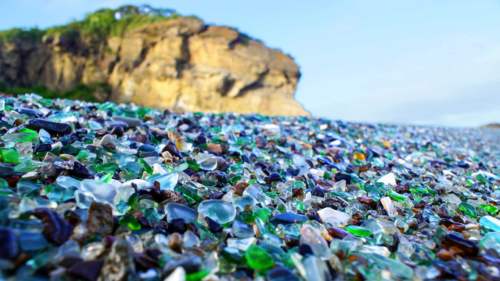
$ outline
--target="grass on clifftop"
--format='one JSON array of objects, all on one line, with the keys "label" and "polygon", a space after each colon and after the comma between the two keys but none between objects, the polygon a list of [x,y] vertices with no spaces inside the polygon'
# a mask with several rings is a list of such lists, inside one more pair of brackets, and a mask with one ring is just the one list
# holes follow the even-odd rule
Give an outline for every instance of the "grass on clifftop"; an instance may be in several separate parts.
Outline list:
[{"label": "grass on clifftop", "polygon": [[105,37],[108,36],[122,36],[127,31],[155,22],[167,19],[178,17],[177,13],[170,16],[166,16],[158,14],[124,13],[119,17],[120,10],[110,9],[103,9],[87,15],[82,21],[74,21],[68,24],[47,29],[46,32],[48,35],[60,33],[65,33],[78,31],[85,36]]},{"label": "grass on clifftop", "polygon": [[155,22],[180,17],[174,10],[154,9],[148,6],[123,6],[116,9],[102,9],[86,15],[83,20],[73,21],[67,24],[53,27],[46,29],[31,28],[27,29],[15,28],[3,31],[0,31],[0,41],[25,40],[30,40],[39,41],[44,35],[81,35],[94,38],[102,38],[108,36],[121,36],[127,31]]},{"label": "grass on clifftop", "polygon": [[3,41],[10,41],[18,39],[21,40],[31,40],[38,41],[42,38],[45,33],[44,31],[37,28],[21,29],[23,28],[13,28],[8,30],[2,31],[0,31],[0,42]]}]

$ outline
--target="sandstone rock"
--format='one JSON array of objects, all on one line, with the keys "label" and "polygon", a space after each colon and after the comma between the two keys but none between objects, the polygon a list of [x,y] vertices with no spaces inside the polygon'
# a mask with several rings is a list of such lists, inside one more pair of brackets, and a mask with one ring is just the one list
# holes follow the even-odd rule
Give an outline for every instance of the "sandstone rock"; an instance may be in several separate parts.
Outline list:
[{"label": "sandstone rock", "polygon": [[105,40],[95,41],[78,34],[60,35],[45,35],[42,40],[32,42],[16,41],[0,42],[0,82],[10,86],[29,86],[42,85],[51,90],[68,91],[80,85],[91,85],[104,84],[109,85],[109,93],[103,93],[103,87],[95,91],[94,97],[122,102],[132,102],[142,105],[166,108],[183,111],[230,112],[248,113],[255,112],[272,115],[309,115],[293,97],[300,75],[299,69],[292,58],[228,27],[206,25],[199,19],[192,17],[180,17],[149,24],[129,31],[121,36],[109,36]]}]

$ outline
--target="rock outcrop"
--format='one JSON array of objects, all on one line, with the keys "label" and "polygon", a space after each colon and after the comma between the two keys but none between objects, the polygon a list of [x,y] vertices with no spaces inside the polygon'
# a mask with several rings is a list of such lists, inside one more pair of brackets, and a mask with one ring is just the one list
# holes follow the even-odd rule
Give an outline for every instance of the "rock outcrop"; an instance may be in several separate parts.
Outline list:
[{"label": "rock outcrop", "polygon": [[43,86],[54,91],[64,92],[81,85],[95,86],[93,94],[100,100],[111,100],[119,102],[133,102],[141,105],[187,111],[258,113],[273,115],[308,115],[307,111],[293,98],[300,75],[299,68],[292,58],[278,50],[268,48],[264,44],[228,27],[208,25],[195,17],[177,17],[147,24],[130,30],[119,36],[106,35],[98,40],[74,33],[44,34],[40,39],[18,38],[0,41],[0,82],[9,86]]}]

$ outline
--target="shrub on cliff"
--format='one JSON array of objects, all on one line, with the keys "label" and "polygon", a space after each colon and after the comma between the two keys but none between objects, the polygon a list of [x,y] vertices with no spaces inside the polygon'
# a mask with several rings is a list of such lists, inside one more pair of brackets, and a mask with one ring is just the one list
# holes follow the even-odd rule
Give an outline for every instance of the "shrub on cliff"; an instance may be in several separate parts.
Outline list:
[{"label": "shrub on cliff", "polygon": [[46,29],[32,28],[15,28],[3,31],[0,31],[0,41],[27,40],[39,41],[46,35],[62,35],[66,37],[80,36],[81,35],[98,39],[108,36],[122,36],[126,31],[146,25],[154,22],[176,18],[179,16],[174,10],[168,9],[154,9],[147,5],[141,6],[134,6],[128,5],[113,9],[102,9],[86,15],[84,19],[73,21],[67,24]]},{"label": "shrub on cliff", "polygon": [[26,29],[22,28],[14,28],[12,29],[7,30],[3,31],[0,31],[0,42],[5,41],[27,40],[30,40],[37,41],[41,39],[45,32],[44,30],[41,30],[37,28],[30,28]]}]

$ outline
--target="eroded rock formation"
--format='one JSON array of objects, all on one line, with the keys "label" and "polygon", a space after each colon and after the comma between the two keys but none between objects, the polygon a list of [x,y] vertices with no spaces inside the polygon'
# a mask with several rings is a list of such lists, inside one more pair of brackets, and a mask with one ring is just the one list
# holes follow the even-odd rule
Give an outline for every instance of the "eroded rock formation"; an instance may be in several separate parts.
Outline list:
[{"label": "eroded rock formation", "polygon": [[300,75],[299,69],[291,57],[278,50],[271,49],[229,27],[205,25],[200,19],[192,17],[181,17],[149,24],[128,31],[121,36],[110,36],[97,40],[71,33],[67,34],[45,35],[39,40],[19,39],[0,42],[0,82],[10,86],[27,86],[40,85],[55,91],[67,91],[79,85],[98,85],[93,94],[101,100],[109,99],[121,102],[132,102],[142,105],[190,111],[257,113],[273,115],[305,115],[309,113],[293,98]]}]

